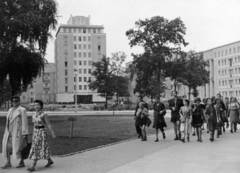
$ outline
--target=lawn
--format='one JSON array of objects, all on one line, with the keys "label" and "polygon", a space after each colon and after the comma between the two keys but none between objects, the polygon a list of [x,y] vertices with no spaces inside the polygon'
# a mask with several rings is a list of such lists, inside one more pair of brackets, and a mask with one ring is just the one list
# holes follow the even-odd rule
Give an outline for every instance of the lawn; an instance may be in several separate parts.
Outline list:
[{"label": "lawn", "polygon": [[[133,138],[137,136],[135,130],[133,116],[131,115],[118,115],[114,116],[108,115],[89,115],[85,116],[76,116],[77,119],[74,123],[74,131],[72,140],[69,138],[70,134],[70,121],[68,121],[68,116],[53,116],[49,117],[50,121],[57,136],[58,137],[53,140],[49,132],[48,140],[52,154],[53,155],[62,155],[84,150],[100,146]],[[2,141],[5,124],[6,119],[0,116],[0,141]],[[155,132],[151,125],[147,130],[147,133],[150,134]],[[29,125],[30,133],[32,133],[33,125],[31,122],[31,118],[29,118]],[[172,128],[172,124],[168,118],[166,118],[168,129]],[[2,142],[0,142],[0,148],[2,148]]]}]

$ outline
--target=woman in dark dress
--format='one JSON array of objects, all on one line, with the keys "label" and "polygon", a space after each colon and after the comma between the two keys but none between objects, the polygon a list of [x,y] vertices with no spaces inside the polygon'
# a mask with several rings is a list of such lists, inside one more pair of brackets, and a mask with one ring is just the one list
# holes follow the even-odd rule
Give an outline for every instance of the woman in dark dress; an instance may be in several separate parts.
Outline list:
[{"label": "woman in dark dress", "polygon": [[164,117],[164,116],[166,113],[165,106],[164,104],[160,102],[160,98],[158,95],[156,98],[156,101],[153,106],[154,113],[154,117],[153,128],[157,129],[156,130],[156,138],[155,142],[156,142],[160,141],[158,139],[158,130],[160,129],[161,133],[162,131],[163,139],[167,138],[166,137],[164,131],[164,127],[167,127]]},{"label": "woman in dark dress", "polygon": [[193,106],[192,124],[193,127],[196,128],[196,129],[198,140],[196,141],[201,142],[202,142],[202,137],[201,139],[202,133],[201,126],[203,125],[204,119],[204,112],[202,106],[200,104],[201,100],[200,98],[196,98],[194,102],[196,103]]},{"label": "woman in dark dress", "polygon": [[217,127],[218,131],[217,136],[218,139],[221,134],[222,136],[222,132],[221,130],[224,125],[224,119],[223,117],[224,111],[222,107],[222,102],[221,100],[217,98],[215,101],[216,104],[215,107],[216,112],[217,116]]},{"label": "woman in dark dress", "polygon": [[208,98],[207,100],[207,104],[206,108],[205,113],[207,120],[208,127],[208,131],[210,131],[210,141],[213,142],[214,138],[215,129],[216,131],[217,129],[217,116],[216,111],[215,109],[211,98]]}]

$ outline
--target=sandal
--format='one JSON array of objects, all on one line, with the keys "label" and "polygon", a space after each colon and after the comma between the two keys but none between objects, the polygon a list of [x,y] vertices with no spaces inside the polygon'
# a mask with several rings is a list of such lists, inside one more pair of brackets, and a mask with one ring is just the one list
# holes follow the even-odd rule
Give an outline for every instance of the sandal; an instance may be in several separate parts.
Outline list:
[{"label": "sandal", "polygon": [[45,166],[45,167],[49,167],[53,164],[55,163],[51,160],[52,161],[48,161],[48,162]]},{"label": "sandal", "polygon": [[27,169],[29,172],[34,172],[35,171],[35,167],[31,167]]},{"label": "sandal", "polygon": [[12,165],[10,164],[6,164],[0,168],[4,169],[8,169],[12,167]]}]

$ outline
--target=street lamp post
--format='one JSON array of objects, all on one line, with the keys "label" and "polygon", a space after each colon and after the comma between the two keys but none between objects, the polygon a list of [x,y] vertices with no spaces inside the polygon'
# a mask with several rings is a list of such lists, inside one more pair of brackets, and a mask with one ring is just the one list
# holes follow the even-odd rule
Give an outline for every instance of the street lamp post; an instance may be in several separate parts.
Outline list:
[{"label": "street lamp post", "polygon": [[77,69],[74,69],[75,77],[75,113],[77,113]]}]

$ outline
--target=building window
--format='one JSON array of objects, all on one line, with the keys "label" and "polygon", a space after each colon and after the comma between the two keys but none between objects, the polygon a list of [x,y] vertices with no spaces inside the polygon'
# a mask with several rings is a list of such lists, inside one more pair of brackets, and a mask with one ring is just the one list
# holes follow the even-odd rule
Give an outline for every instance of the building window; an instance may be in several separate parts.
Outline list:
[{"label": "building window", "polygon": [[68,76],[68,70],[65,70],[65,76]]},{"label": "building window", "polygon": [[227,49],[225,52],[225,55],[227,55]]},{"label": "building window", "polygon": [[96,29],[93,29],[93,33],[96,33]]},{"label": "building window", "polygon": [[74,27],[73,32],[76,33],[76,28],[75,29]]},{"label": "building window", "polygon": [[88,49],[91,49],[91,44],[88,44]]},{"label": "building window", "polygon": [[82,85],[79,85],[79,90],[82,90]]},{"label": "building window", "polygon": [[82,53],[84,54],[84,58],[86,58],[86,52]]},{"label": "building window", "polygon": [[76,85],[74,85],[74,90],[76,90]]},{"label": "building window", "polygon": [[79,82],[82,82],[82,77],[79,77]]},{"label": "building window", "polygon": [[78,39],[78,41],[81,41],[81,36],[79,36]]},{"label": "building window", "polygon": [[76,41],[76,36],[74,36],[74,41]]},{"label": "building window", "polygon": [[81,44],[78,44],[78,49],[81,49]]},{"label": "building window", "polygon": [[68,32],[71,33],[72,31],[71,30],[73,29],[69,28],[68,27]]},{"label": "building window", "polygon": [[76,82],[76,77],[74,77],[74,82]]},{"label": "building window", "polygon": [[222,52],[222,57],[223,55],[223,50]]},{"label": "building window", "polygon": [[231,54],[231,49],[229,49],[229,54]]},{"label": "building window", "polygon": [[81,33],[81,29],[79,27],[78,32],[79,33]]},{"label": "building window", "polygon": [[74,45],[74,49],[77,49],[77,45],[75,43]]},{"label": "building window", "polygon": [[233,48],[233,53],[235,53],[235,48]]},{"label": "building window", "polygon": [[67,57],[68,53],[65,53],[65,59],[67,59]]},{"label": "building window", "polygon": [[218,66],[220,66],[220,61],[218,61]]},{"label": "building window", "polygon": [[229,64],[231,68],[232,65],[232,59],[233,58],[229,59]]},{"label": "building window", "polygon": [[91,74],[91,69],[88,69],[88,73]]},{"label": "building window", "polygon": [[87,85],[84,85],[84,90],[87,90]]},{"label": "building window", "polygon": [[88,55],[89,58],[91,58],[91,52],[89,52]]},{"label": "building window", "polygon": [[68,78],[65,78],[65,84],[68,84]]},{"label": "building window", "polygon": [[84,77],[84,82],[87,82],[87,77]]},{"label": "building window", "polygon": [[69,87],[65,86],[65,92],[68,92],[68,88]]},{"label": "building window", "polygon": [[88,65],[92,65],[92,61],[88,61]]},{"label": "building window", "polygon": [[221,86],[221,81],[219,81],[219,86]]},{"label": "building window", "polygon": [[83,57],[82,56],[82,53],[80,51],[79,53],[79,58]]},{"label": "building window", "polygon": [[82,69],[79,69],[79,74],[82,74]]},{"label": "building window", "polygon": [[63,32],[66,32],[66,28],[63,28]]},{"label": "building window", "polygon": [[88,28],[88,33],[91,33],[91,28]]},{"label": "building window", "polygon": [[83,32],[84,33],[86,33],[86,29],[84,27]]},{"label": "building window", "polygon": [[69,66],[68,65],[68,62],[66,60],[65,62],[65,67]]},{"label": "building window", "polygon": [[91,36],[88,36],[88,41],[91,41]]},{"label": "building window", "polygon": [[240,52],[240,48],[238,46],[238,52]]},{"label": "building window", "polygon": [[84,69],[84,74],[88,73],[87,72],[87,69]]},{"label": "building window", "polygon": [[79,61],[79,65],[82,65],[82,61]]},{"label": "building window", "polygon": [[89,77],[89,82],[91,82],[91,77]]},{"label": "building window", "polygon": [[235,57],[235,63],[237,63],[237,57]]},{"label": "building window", "polygon": [[85,45],[84,43],[83,48],[86,49],[86,44]]},{"label": "building window", "polygon": [[74,61],[74,65],[77,65],[77,61]]},{"label": "building window", "polygon": [[75,51],[74,53],[74,57],[77,57],[77,53]]},{"label": "building window", "polygon": [[83,41],[86,41],[86,36],[83,36]]},{"label": "building window", "polygon": [[84,66],[88,65],[87,64],[85,60],[84,62]]},{"label": "building window", "polygon": [[101,47],[102,46],[98,45],[98,51],[101,51]]}]

